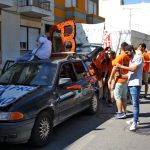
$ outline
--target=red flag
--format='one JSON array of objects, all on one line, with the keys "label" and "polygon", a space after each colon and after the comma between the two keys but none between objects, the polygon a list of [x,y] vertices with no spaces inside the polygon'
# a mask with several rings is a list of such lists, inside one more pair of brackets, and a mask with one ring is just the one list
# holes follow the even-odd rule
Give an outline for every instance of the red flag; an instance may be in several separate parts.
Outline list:
[{"label": "red flag", "polygon": [[103,48],[110,47],[111,47],[111,37],[109,32],[105,31],[103,38],[103,42],[102,40],[103,44]]}]

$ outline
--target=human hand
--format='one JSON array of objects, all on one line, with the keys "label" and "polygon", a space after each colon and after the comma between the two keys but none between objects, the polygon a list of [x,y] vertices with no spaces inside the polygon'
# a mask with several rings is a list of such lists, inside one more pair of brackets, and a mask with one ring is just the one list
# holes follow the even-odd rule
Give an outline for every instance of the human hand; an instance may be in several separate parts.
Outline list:
[{"label": "human hand", "polygon": [[104,76],[103,81],[104,84],[106,80],[106,79]]},{"label": "human hand", "polygon": [[116,62],[116,67],[121,68],[123,66],[121,64],[117,63]]},{"label": "human hand", "polygon": [[112,80],[110,77],[108,81],[108,85],[110,88]]},{"label": "human hand", "polygon": [[116,73],[116,77],[119,78],[121,78],[121,74],[118,70]]}]

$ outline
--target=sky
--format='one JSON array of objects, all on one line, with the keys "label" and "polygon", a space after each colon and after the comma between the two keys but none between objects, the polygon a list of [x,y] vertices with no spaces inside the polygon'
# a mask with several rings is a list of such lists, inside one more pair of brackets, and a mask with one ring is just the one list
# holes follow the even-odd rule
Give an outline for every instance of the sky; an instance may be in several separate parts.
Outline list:
[{"label": "sky", "polygon": [[125,4],[135,4],[145,2],[146,3],[150,3],[150,0],[124,0]]}]

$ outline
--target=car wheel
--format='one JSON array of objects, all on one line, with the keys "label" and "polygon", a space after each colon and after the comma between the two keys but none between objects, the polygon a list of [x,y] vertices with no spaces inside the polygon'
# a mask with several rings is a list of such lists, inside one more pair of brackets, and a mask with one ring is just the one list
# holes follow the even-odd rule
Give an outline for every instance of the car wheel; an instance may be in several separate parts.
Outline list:
[{"label": "car wheel", "polygon": [[95,93],[90,101],[90,105],[88,109],[89,113],[91,114],[95,114],[98,110],[98,106],[99,102],[98,95],[96,94]]},{"label": "car wheel", "polygon": [[34,127],[33,127],[30,139],[30,141],[29,141],[31,145],[38,146],[43,146],[47,144],[49,140],[51,135],[52,135],[53,127],[52,118],[50,114],[51,113],[46,112],[42,112],[42,114],[41,112],[35,122]]}]

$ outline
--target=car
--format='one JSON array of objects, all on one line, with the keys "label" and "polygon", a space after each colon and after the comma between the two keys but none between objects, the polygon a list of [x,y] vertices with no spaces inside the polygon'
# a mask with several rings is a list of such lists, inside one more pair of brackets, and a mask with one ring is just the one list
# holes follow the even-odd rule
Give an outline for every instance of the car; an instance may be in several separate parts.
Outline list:
[{"label": "car", "polygon": [[99,94],[97,81],[94,75],[90,74],[88,67],[84,61],[79,58],[66,57],[66,58],[57,59],[53,58],[50,60],[27,61],[15,63],[7,68],[5,68],[0,78],[0,142],[3,143],[13,143],[13,144],[30,142],[29,143],[35,146],[42,146],[46,145],[49,141],[54,127],[67,119],[72,116],[86,109],[91,115],[97,112],[99,103],[98,94]]}]

